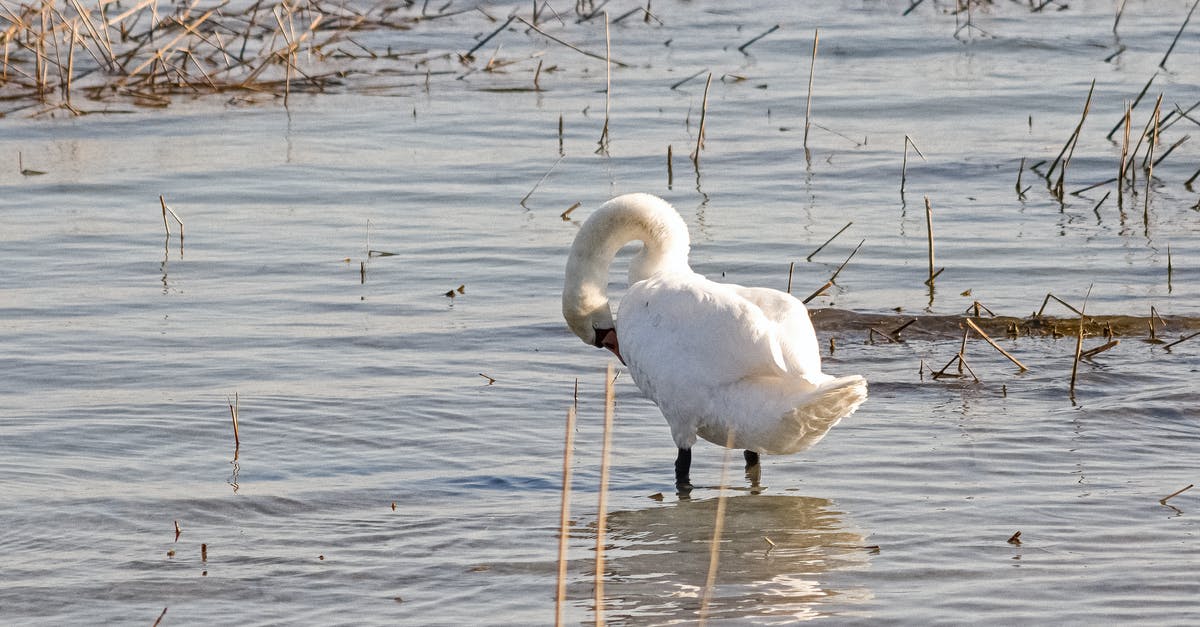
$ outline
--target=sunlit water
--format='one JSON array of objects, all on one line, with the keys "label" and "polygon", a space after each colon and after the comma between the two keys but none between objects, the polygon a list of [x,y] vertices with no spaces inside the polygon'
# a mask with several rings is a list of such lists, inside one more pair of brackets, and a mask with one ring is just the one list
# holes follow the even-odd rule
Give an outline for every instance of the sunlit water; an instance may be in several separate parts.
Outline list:
[{"label": "sunlit water", "polygon": [[[1187,141],[1155,168],[1148,204],[1142,175],[1118,208],[1114,183],[1057,202],[1029,166],[1055,157],[1076,126],[1092,79],[1096,94],[1067,175],[1067,192],[1113,177],[1121,146],[1103,138],[1152,74],[1165,111],[1200,101],[1200,24],[1190,24],[1163,70],[1156,68],[1191,3],[1129,1],[1115,37],[1113,1],[1034,13],[1018,2],[976,9],[958,40],[950,4],[927,1],[906,17],[907,3],[844,2],[800,10],[787,2],[738,11],[719,3],[653,3],[659,23],[630,18],[612,27],[612,56],[632,66],[613,70],[608,153],[596,152],[604,117],[604,65],[514,25],[476,55],[517,62],[489,74],[443,59],[430,82],[367,76],[372,96],[355,90],[241,106],[219,96],[124,114],[0,119],[0,265],[0,556],[0,609],[11,622],[150,624],[167,608],[163,623],[542,624],[553,621],[564,420],[579,381],[567,620],[591,621],[605,355],[571,336],[557,311],[564,254],[578,226],[559,215],[577,201],[576,221],[613,193],[648,190],[672,201],[693,230],[693,265],[705,275],[775,287],[809,295],[865,240],[816,307],[897,317],[960,314],[976,299],[1000,315],[1029,316],[1050,292],[1094,314],[1200,316],[1200,216],[1196,190],[1183,184],[1200,166],[1198,142]],[[833,615],[847,621],[1185,624],[1200,621],[1196,491],[1158,501],[1199,478],[1198,339],[1167,351],[1137,334],[1080,365],[1074,396],[1069,393],[1074,337],[1000,339],[1030,370],[1024,373],[976,338],[966,355],[979,380],[931,378],[959,350],[958,330],[916,323],[899,343],[874,342],[838,314],[818,324],[829,373],[867,376],[871,399],[810,452],[764,460],[764,492],[752,495],[734,464],[710,617],[773,623]],[[697,447],[690,501],[672,493],[673,445],[660,415],[619,369],[606,554],[606,619],[633,624],[696,621],[704,591],[724,453],[709,444]],[[363,44],[461,53],[498,26],[475,11],[396,33],[365,34]],[[603,23],[542,20],[545,28],[589,51],[604,51]],[[705,69],[712,72],[699,170],[691,163],[706,73],[671,90],[671,85]],[[802,146],[813,27],[820,29],[807,163]],[[929,294],[924,197],[932,203],[939,278]],[[164,239],[159,194],[186,223]],[[1187,119],[1164,132],[1162,148],[1200,130]],[[904,194],[899,181],[905,134],[925,157],[910,150]],[[238,395],[240,447],[236,448],[228,409]],[[529,92],[538,58],[555,67]],[[849,221],[854,224],[808,262],[804,258]],[[782,26],[741,53],[737,47],[776,24]],[[1133,116],[1140,129],[1152,106],[1143,101]],[[1025,198],[1013,187],[1023,158]],[[494,16],[528,7],[491,5]]]}]

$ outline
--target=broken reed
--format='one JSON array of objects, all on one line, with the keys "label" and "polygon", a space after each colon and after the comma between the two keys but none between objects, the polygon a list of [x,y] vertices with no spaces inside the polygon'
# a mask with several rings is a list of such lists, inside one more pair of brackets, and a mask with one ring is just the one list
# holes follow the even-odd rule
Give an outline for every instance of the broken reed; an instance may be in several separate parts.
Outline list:
[{"label": "broken reed", "polygon": [[691,155],[691,159],[696,169],[698,169],[701,151],[704,145],[704,141],[706,128],[706,114],[709,89],[711,84],[712,73],[710,72],[707,78],[703,94],[701,116],[697,136],[695,148]]},{"label": "broken reed", "polygon": [[815,68],[819,39],[819,29],[814,29],[814,34],[812,52],[812,56],[810,66],[810,74],[808,84],[808,91],[806,104],[805,123],[805,129],[803,141],[803,145],[807,157],[808,153],[809,155],[807,142],[811,123],[811,108],[813,87]]}]

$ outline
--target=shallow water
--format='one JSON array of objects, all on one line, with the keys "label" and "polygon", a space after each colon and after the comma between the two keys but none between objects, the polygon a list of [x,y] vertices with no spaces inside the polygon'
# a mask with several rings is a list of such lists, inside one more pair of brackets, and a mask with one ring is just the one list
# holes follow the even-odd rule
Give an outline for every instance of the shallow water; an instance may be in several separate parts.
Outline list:
[{"label": "shallow water", "polygon": [[[829,292],[815,299],[822,345],[836,339],[825,370],[868,377],[870,400],[810,452],[764,460],[764,493],[751,495],[733,467],[711,617],[768,623],[832,616],[850,622],[1193,623],[1200,619],[1195,491],[1158,500],[1198,479],[1197,343],[1166,349],[1135,333],[1081,365],[1070,395],[1074,337],[995,337],[1030,369],[1024,373],[976,338],[965,353],[978,378],[931,378],[960,348],[955,327],[940,320],[979,301],[1001,316],[1028,317],[1050,292],[1092,313],[1149,317],[1151,306],[1175,325],[1160,333],[1173,341],[1200,316],[1200,222],[1188,179],[1200,165],[1200,147],[1188,140],[1156,167],[1147,204],[1142,173],[1118,210],[1114,183],[1057,201],[1028,166],[1054,158],[1075,127],[1093,77],[1097,91],[1067,175],[1068,192],[1112,177],[1121,148],[1103,137],[1151,76],[1191,4],[1129,1],[1114,38],[1112,2],[1034,13],[1016,2],[975,10],[968,41],[956,40],[948,4],[928,1],[904,17],[905,3],[841,2],[798,10],[783,2],[737,12],[716,3],[654,3],[660,23],[629,19],[612,27],[613,56],[633,66],[613,69],[608,154],[596,153],[604,116],[604,64],[513,26],[476,55],[518,61],[490,74],[434,59],[430,84],[380,73],[335,93],[230,104],[228,96],[177,100],[170,108],[74,118],[9,116],[0,121],[0,152],[45,175],[0,171],[0,494],[4,499],[0,605],[9,621],[35,623],[125,622],[220,623],[544,624],[553,621],[564,418],[579,382],[567,620],[590,621],[605,356],[570,336],[557,311],[564,253],[578,226],[558,216],[577,201],[576,221],[613,193],[648,190],[672,201],[693,230],[693,266],[711,277],[784,289],[793,262],[793,293],[809,295],[865,240]],[[614,623],[694,622],[703,593],[724,454],[715,446],[697,447],[690,501],[671,493],[673,445],[659,412],[619,374],[608,522],[605,618]],[[402,32],[364,34],[363,44],[461,53],[498,26],[474,11]],[[1146,97],[1186,108],[1200,99],[1200,40],[1192,23]],[[545,28],[587,50],[604,50],[603,25],[570,21]],[[700,70],[713,71],[700,168],[691,161],[705,77],[670,86]],[[922,319],[897,343],[866,340],[878,316]],[[812,28],[820,27],[808,159],[802,148]],[[928,291],[924,195],[933,205],[938,266],[947,268]],[[164,239],[160,193],[186,223]],[[1163,148],[1198,130],[1186,119],[1163,133]],[[904,194],[899,181],[905,134],[925,156],[909,155]],[[538,57],[558,67],[528,92]],[[240,446],[235,450],[228,405],[238,395]],[[810,261],[804,259],[849,220],[854,224]],[[1013,190],[1022,156],[1026,159],[1024,200]],[[736,47],[778,23],[782,26],[741,53]],[[528,8],[489,4],[492,15]]]}]

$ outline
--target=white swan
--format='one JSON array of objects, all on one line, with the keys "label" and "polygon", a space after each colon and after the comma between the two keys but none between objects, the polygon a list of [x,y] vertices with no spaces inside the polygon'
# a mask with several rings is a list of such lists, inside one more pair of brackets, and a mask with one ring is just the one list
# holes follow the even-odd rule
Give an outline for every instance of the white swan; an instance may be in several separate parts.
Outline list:
[{"label": "white swan", "polygon": [[[723,447],[731,440],[734,447],[744,449],[748,475],[757,480],[759,454],[787,454],[804,450],[819,441],[840,419],[853,413],[867,398],[867,382],[859,375],[838,378],[822,373],[818,344],[805,305],[790,295],[776,290],[713,282],[694,272],[688,265],[689,237],[686,224],[669,203],[650,194],[623,194],[602,205],[580,228],[569,253],[562,304],[568,327],[586,343],[611,350],[627,366],[635,384],[658,405],[669,425],[679,452],[675,465],[677,488],[690,490],[691,449],[698,436]],[[614,319],[607,294],[609,267],[623,244],[640,240],[644,245],[630,262],[628,289]]]}]

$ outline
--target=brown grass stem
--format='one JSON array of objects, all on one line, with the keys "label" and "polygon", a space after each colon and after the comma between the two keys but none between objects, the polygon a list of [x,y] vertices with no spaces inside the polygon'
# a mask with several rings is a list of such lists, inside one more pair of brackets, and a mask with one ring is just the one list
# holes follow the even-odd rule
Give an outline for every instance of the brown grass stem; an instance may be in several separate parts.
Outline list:
[{"label": "brown grass stem", "polygon": [[605,561],[604,557],[607,516],[607,506],[610,460],[615,397],[614,388],[614,370],[611,360],[607,365],[605,379],[605,400],[603,440],[601,452],[599,490],[597,513],[597,523],[595,553],[594,600],[595,610],[595,621],[598,626],[604,624],[604,583]]},{"label": "brown grass stem", "polygon": [[789,267],[787,285],[786,293],[790,295],[791,293],[793,274],[795,262],[790,262]]},{"label": "brown grass stem", "polygon": [[738,51],[745,53],[745,49],[770,34],[781,28],[779,24],[775,24],[774,26],[746,42],[737,48]]},{"label": "brown grass stem", "polygon": [[520,205],[527,208],[525,204],[526,202],[538,188],[550,175],[566,156],[560,156],[541,178],[519,202]]},{"label": "brown grass stem", "polygon": [[1196,0],[1190,9],[1183,23],[1173,39],[1171,44],[1159,64],[1159,67],[1165,70],[1167,60],[1185,29],[1198,5],[1200,5],[1200,0]]},{"label": "brown grass stem", "polygon": [[1159,502],[1165,506],[1167,501],[1193,488],[1195,484],[1189,484],[1183,488],[1167,496],[1162,498]]},{"label": "brown grass stem", "polygon": [[[1159,72],[1155,72],[1147,82],[1132,103],[1127,109],[1127,113],[1135,109],[1142,99],[1157,76]],[[1111,139],[1113,134],[1118,130],[1125,121],[1118,121],[1106,136],[1106,139]]]},{"label": "brown grass stem", "polygon": [[1165,345],[1163,348],[1168,350],[1175,346],[1200,335],[1200,331],[1189,335],[1185,336],[1178,340],[1169,344]]},{"label": "brown grass stem", "polygon": [[1040,318],[1048,302],[1052,299],[1066,307],[1073,312],[1077,314],[1083,319],[1084,315],[1082,312],[1060,298],[1049,292],[1044,299],[1043,303],[1034,317],[1036,318]]},{"label": "brown grass stem", "polygon": [[693,163],[696,168],[699,166],[700,154],[703,147],[706,129],[706,116],[708,95],[712,77],[712,73],[710,72],[706,81],[705,87],[702,99],[702,106],[700,122],[698,130],[695,148],[691,156]]},{"label": "brown grass stem", "polygon": [[667,185],[668,189],[672,189],[673,183],[673,146],[668,144],[667,157],[667,170],[668,178]]},{"label": "brown grass stem", "polygon": [[508,28],[508,27],[517,17],[514,15],[508,18],[503,24],[481,40],[472,48],[463,55],[465,57],[469,59],[480,48],[485,45],[498,34]]},{"label": "brown grass stem", "polygon": [[919,149],[906,133],[904,140],[904,148],[902,162],[901,192],[905,191],[908,147],[911,145],[914,150],[921,158],[924,162],[925,158]]},{"label": "brown grass stem", "polygon": [[827,281],[824,285],[819,288],[802,301],[804,304],[808,304],[811,301],[825,292],[834,285],[832,281]]},{"label": "brown grass stem", "polygon": [[815,69],[819,40],[819,29],[814,29],[814,34],[808,86],[808,91],[806,103],[805,124],[805,129],[803,141],[803,146],[807,156],[808,152],[807,141],[809,134],[811,123],[811,108]]},{"label": "brown grass stem", "polygon": [[970,318],[966,318],[965,323],[983,339],[990,345],[1019,368],[1021,372],[1029,370],[1026,366],[1000,346]]},{"label": "brown grass stem", "polygon": [[239,401],[238,394],[236,391],[233,403],[229,405],[235,439],[235,460],[237,456],[237,449],[240,449],[239,423],[238,419],[239,409]]},{"label": "brown grass stem", "polygon": [[1065,173],[1071,159],[1082,129],[1088,115],[1096,81],[1093,78],[1083,109],[1080,120],[1060,152],[1047,171],[1047,177],[1051,176],[1056,167],[1060,166],[1058,180],[1056,186],[1056,195],[1061,201],[1065,179]]},{"label": "brown grass stem", "polygon": [[514,19],[521,22],[536,32],[548,39],[586,56],[622,67],[630,67],[628,64],[615,59],[584,50],[570,43],[556,37],[548,33],[519,16],[514,16]]},{"label": "brown grass stem", "polygon": [[606,78],[605,101],[605,114],[602,134],[599,143],[601,151],[607,151],[609,138],[610,109],[611,105],[611,71],[612,67],[609,13],[605,10],[604,14],[605,22],[605,60]]},{"label": "brown grass stem", "polygon": [[1100,353],[1104,352],[1113,348],[1118,345],[1120,341],[1117,339],[1112,339],[1104,344],[1082,352],[1080,355],[1080,359],[1089,359]]},{"label": "brown grass stem", "polygon": [[828,283],[835,283],[837,277],[844,268],[855,255],[865,242],[864,238],[843,262],[835,271],[831,276]]},{"label": "brown grass stem", "polygon": [[924,283],[932,288],[936,277],[940,272],[935,272],[935,260],[934,239],[932,210],[929,198],[925,195],[924,199],[927,229],[928,249],[928,278]]},{"label": "brown grass stem", "polygon": [[564,448],[559,533],[555,625],[563,625],[563,611],[566,598],[567,563],[567,553],[569,534],[570,499],[571,487],[571,462],[573,455],[576,414],[575,406],[570,406],[567,413]]},{"label": "brown grass stem", "polygon": [[570,214],[579,207],[581,206],[581,202],[575,202],[573,204],[560,214],[560,218],[564,221],[570,221]]},{"label": "brown grass stem", "polygon": [[837,231],[834,235],[829,238],[820,246],[806,257],[806,261],[811,261],[813,257],[826,247],[830,243],[854,223],[851,221]]}]

